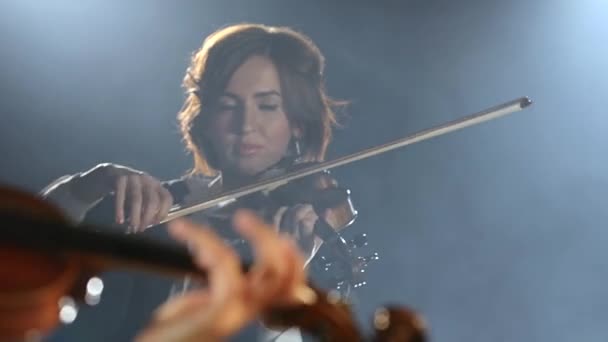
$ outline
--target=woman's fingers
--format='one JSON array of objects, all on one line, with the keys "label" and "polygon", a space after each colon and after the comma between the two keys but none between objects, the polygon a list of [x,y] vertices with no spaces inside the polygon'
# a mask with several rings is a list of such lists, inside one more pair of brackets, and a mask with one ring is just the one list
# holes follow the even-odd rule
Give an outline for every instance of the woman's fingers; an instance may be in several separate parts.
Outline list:
[{"label": "woman's fingers", "polygon": [[161,204],[160,191],[161,185],[154,182],[155,180],[143,178],[142,181],[142,213],[140,226],[138,228],[139,231],[143,231],[147,227],[153,224],[155,218],[158,214],[160,210]]},{"label": "woman's fingers", "polygon": [[128,178],[128,189],[130,212],[130,225],[136,232],[140,226],[141,218],[142,205],[143,203],[142,184],[140,176],[136,175],[129,175]]},{"label": "woman's fingers", "polygon": [[125,220],[124,209],[126,197],[127,181],[127,176],[120,176],[116,179],[115,192],[115,204],[116,222],[119,224],[123,224]]},{"label": "woman's fingers", "polygon": [[165,187],[161,186],[160,189],[160,197],[161,199],[160,208],[155,219],[155,223],[159,223],[160,222],[167,217],[168,214],[170,210],[173,205],[173,198],[170,192]]},{"label": "woman's fingers", "polygon": [[299,292],[303,287],[307,288],[306,284],[306,280],[305,260],[303,255],[294,240],[286,237],[281,237],[281,243],[276,248],[281,257],[285,266],[284,267],[285,272],[279,275],[280,277],[277,282],[277,288],[272,300],[276,304],[283,304],[299,302]]},{"label": "woman's fingers", "polygon": [[222,239],[209,229],[186,220],[175,220],[169,223],[169,233],[177,240],[188,244],[196,264],[207,272],[208,288],[189,292],[182,297],[174,298],[158,309],[151,324],[135,339],[140,342],[173,341],[197,341],[202,338],[219,339],[225,338],[233,334],[258,315],[262,315],[270,306],[299,302],[304,289],[313,292],[305,286],[305,275],[303,258],[294,242],[286,237],[280,237],[272,227],[250,212],[238,212],[235,218],[236,229],[251,242],[257,256],[256,261],[248,275],[242,273],[241,266],[236,252],[226,245]]},{"label": "woman's fingers", "polygon": [[192,312],[199,311],[209,305],[210,297],[206,290],[196,290],[173,298],[159,307],[153,314],[153,324],[160,324],[177,320],[186,315],[190,315]]},{"label": "woman's fingers", "polygon": [[206,307],[193,312],[186,317],[182,317],[183,322],[179,322],[179,326],[183,327],[183,332],[197,337],[205,330],[215,336],[226,336],[233,333],[240,328],[256,314],[255,306],[250,304],[245,281],[245,277],[242,271],[240,261],[236,252],[226,245],[217,235],[207,228],[195,225],[187,221],[177,220],[169,223],[169,230],[171,235],[178,240],[186,242],[190,245],[195,263],[207,272],[209,300]]},{"label": "woman's fingers", "polygon": [[175,220],[169,223],[169,232],[176,239],[188,243],[193,254],[194,261],[198,266],[207,271],[208,281],[209,287],[213,293],[212,297],[214,302],[221,301],[232,294],[239,293],[242,289],[243,275],[239,258],[235,251],[225,244],[224,241],[209,229],[205,227],[199,226],[184,220]]},{"label": "woman's fingers", "polygon": [[303,253],[310,256],[314,251],[314,225],[319,218],[311,204],[297,204],[283,211],[281,219],[278,220],[280,227],[280,231],[290,235],[296,240]]},{"label": "woman's fingers", "polygon": [[279,237],[272,228],[252,213],[247,211],[238,211],[235,216],[235,228],[246,238],[251,242],[255,256],[255,262],[248,275],[251,289],[253,294],[262,305],[286,292],[291,292],[287,289],[297,282],[303,282],[305,277],[303,262],[298,250],[292,240],[286,237]]},{"label": "woman's fingers", "polygon": [[273,217],[273,224],[275,228],[276,231],[280,231],[281,223],[286,212],[289,208],[286,206],[284,206],[279,208]]},{"label": "woman's fingers", "polygon": [[116,180],[115,189],[115,214],[117,223],[122,224],[126,221],[125,212],[129,210],[129,232],[139,232],[144,230],[150,226],[156,224],[166,217],[173,203],[173,198],[170,192],[164,187],[160,181],[153,177],[145,174],[132,174],[118,176]]},{"label": "woman's fingers", "polygon": [[300,223],[301,233],[302,235],[312,237],[314,229],[314,225],[318,219],[318,216],[315,211],[312,205],[308,204],[303,206],[301,210],[297,215],[297,219]]}]

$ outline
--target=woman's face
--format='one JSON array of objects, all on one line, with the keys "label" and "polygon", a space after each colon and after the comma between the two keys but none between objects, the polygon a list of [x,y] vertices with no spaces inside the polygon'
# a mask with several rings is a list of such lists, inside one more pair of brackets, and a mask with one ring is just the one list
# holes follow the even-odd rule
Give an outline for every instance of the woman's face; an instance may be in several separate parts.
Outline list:
[{"label": "woman's face", "polygon": [[213,115],[209,129],[206,133],[218,158],[219,166],[222,171],[246,175],[254,175],[277,163],[285,154],[292,136],[291,127],[283,107],[282,97],[278,71],[270,59],[262,56],[252,56],[243,63],[233,74],[224,92],[218,100],[218,106]]}]

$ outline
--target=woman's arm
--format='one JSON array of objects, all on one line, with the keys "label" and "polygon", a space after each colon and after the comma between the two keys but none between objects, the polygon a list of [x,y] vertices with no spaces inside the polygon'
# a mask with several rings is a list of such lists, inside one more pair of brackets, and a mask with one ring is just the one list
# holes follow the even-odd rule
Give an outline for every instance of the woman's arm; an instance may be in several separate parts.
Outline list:
[{"label": "woman's arm", "polygon": [[115,221],[120,224],[127,222],[131,231],[141,231],[165,218],[173,203],[173,198],[168,189],[164,187],[159,180],[141,171],[117,164],[105,163],[98,165],[87,171],[61,177],[44,188],[40,193],[42,197],[47,199],[62,209],[69,219],[78,223],[82,221],[89,210],[110,193],[115,195]]},{"label": "woman's arm", "polygon": [[76,191],[74,191],[75,184],[78,183],[78,178],[82,177],[81,173],[70,175],[65,175],[52,182],[40,191],[39,195],[51,202],[61,209],[70,221],[77,223],[81,222],[84,218],[87,212],[103,199],[103,195],[96,198],[94,197],[84,198],[78,195]]}]

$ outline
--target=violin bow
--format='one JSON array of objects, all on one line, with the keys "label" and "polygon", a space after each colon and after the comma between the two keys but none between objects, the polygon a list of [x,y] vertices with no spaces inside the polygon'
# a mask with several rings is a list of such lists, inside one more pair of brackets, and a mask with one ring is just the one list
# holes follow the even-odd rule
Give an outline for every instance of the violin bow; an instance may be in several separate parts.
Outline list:
[{"label": "violin bow", "polygon": [[530,106],[533,102],[527,97],[521,97],[504,103],[425,130],[420,131],[405,137],[332,160],[323,162],[306,167],[293,172],[278,176],[226,192],[214,198],[186,207],[174,206],[168,215],[160,224],[207,209],[228,204],[243,196],[260,191],[269,192],[294,180],[351,163],[426,140],[505,116],[512,113],[520,111]]}]

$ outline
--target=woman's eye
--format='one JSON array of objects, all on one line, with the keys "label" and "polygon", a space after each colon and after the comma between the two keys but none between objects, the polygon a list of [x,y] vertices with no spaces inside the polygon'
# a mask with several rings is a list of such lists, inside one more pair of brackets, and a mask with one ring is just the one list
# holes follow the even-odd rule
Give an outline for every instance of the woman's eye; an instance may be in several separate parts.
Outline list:
[{"label": "woman's eye", "polygon": [[275,104],[269,105],[271,104],[262,104],[258,106],[261,110],[268,111],[273,111],[277,110],[279,106]]},{"label": "woman's eye", "polygon": [[236,106],[236,105],[225,104],[221,104],[218,106],[218,110],[221,112],[227,111],[231,111],[235,110]]}]

